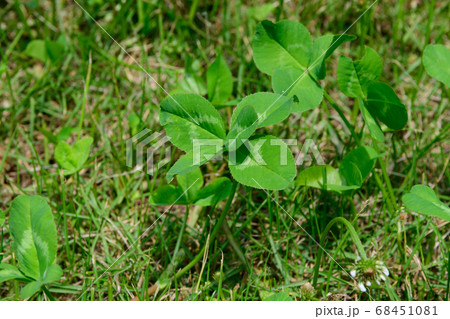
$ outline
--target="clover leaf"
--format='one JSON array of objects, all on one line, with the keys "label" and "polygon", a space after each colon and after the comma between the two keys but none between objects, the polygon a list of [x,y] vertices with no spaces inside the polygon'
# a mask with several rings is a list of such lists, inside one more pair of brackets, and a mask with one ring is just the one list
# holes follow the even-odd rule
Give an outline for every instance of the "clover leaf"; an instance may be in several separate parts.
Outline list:
[{"label": "clover leaf", "polygon": [[448,221],[450,221],[450,207],[439,200],[436,194],[430,187],[423,185],[414,185],[409,193],[407,193],[402,196],[402,200],[405,206],[410,210],[418,213],[435,217]]},{"label": "clover leaf", "polygon": [[424,50],[422,59],[425,69],[430,76],[442,82],[448,87],[450,87],[450,49],[443,45],[437,44],[431,44],[426,46],[425,50]]},{"label": "clover leaf", "polygon": [[71,145],[64,141],[59,141],[55,149],[55,159],[61,168],[65,170],[64,174],[67,175],[75,173],[79,171],[83,166],[89,156],[90,148],[94,140],[90,137],[86,137],[78,141]]}]

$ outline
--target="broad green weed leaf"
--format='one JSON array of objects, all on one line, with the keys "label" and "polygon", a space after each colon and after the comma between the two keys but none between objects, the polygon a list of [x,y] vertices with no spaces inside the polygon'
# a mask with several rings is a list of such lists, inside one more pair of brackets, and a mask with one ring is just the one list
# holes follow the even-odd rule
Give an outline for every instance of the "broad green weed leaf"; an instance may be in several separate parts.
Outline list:
[{"label": "broad green weed leaf", "polygon": [[280,292],[282,293],[277,293],[270,296],[263,300],[264,301],[293,301],[293,300],[288,294],[284,293]]},{"label": "broad green weed leaf", "polygon": [[352,61],[350,58],[343,56],[340,57],[337,70],[337,79],[340,90],[346,95],[350,97],[363,97],[367,95],[367,87],[373,82],[378,80],[382,71],[382,61],[379,55],[372,49],[366,46],[366,52],[364,56],[361,60]]},{"label": "broad green weed leaf", "polygon": [[167,134],[173,144],[188,153],[193,150],[193,139],[224,139],[226,135],[224,124],[220,115],[211,103],[202,97],[194,94],[184,93],[167,97],[161,104],[160,117],[160,122],[165,128]]},{"label": "broad green weed leaf", "polygon": [[190,172],[182,175],[177,175],[177,182],[183,192],[187,192],[184,194],[189,201],[193,201],[196,197],[203,185],[203,176],[199,167],[198,167]]},{"label": "broad green weed leaf", "polygon": [[367,108],[367,103],[362,98],[358,98],[358,105],[364,120],[369,130],[371,136],[375,139],[380,142],[384,142],[385,138],[384,139],[384,134],[378,122],[376,121]]},{"label": "broad green weed leaf", "polygon": [[59,265],[55,264],[53,264],[48,268],[44,274],[44,276],[42,282],[44,284],[46,284],[58,281],[60,280],[63,274],[63,271]]},{"label": "broad green weed leaf", "polygon": [[313,44],[311,36],[308,30],[301,23],[292,21],[281,21],[275,24],[270,21],[266,20],[258,24],[256,30],[256,34],[253,40],[253,58],[256,65],[261,72],[272,75],[275,69],[291,67],[299,69],[303,71],[307,69],[312,49]]},{"label": "broad green weed leaf", "polygon": [[26,46],[25,54],[31,57],[36,58],[45,63],[45,62],[50,61],[54,63],[61,59],[64,53],[65,48],[64,45],[58,42],[46,40],[33,40]]},{"label": "broad green weed leaf", "polygon": [[20,292],[20,298],[22,299],[26,299],[33,296],[36,293],[41,289],[42,283],[39,281],[34,281],[29,283],[22,288]]},{"label": "broad green weed leaf", "polygon": [[298,100],[296,107],[301,110],[306,110],[314,108],[319,105],[323,97],[323,90],[319,84],[306,73],[300,69],[294,68],[286,68],[282,69],[276,69],[273,74],[272,79],[272,86],[274,91],[279,94],[283,94],[289,97],[296,96]]},{"label": "broad green weed leaf", "polygon": [[168,205],[166,206],[175,205],[183,205],[188,204],[186,197],[183,195],[183,191],[180,188],[173,185],[165,185],[160,187],[153,191],[150,197],[150,202],[154,205]]},{"label": "broad green weed leaf", "polygon": [[5,281],[13,279],[17,279],[26,280],[26,278],[24,274],[20,272],[18,268],[12,265],[3,263],[0,263],[0,283],[1,283]]},{"label": "broad green weed leaf", "polygon": [[310,71],[314,78],[318,80],[324,79],[326,74],[325,61],[340,45],[348,41],[353,41],[356,37],[351,35],[343,34],[341,35],[328,35],[322,36],[316,39],[313,44],[313,49],[309,61],[309,65]]},{"label": "broad green weed leaf", "polygon": [[203,79],[198,75],[194,73],[186,73],[180,83],[178,87],[178,90],[176,90],[176,93],[182,92],[183,93],[192,93],[197,94],[202,96],[206,94],[207,90]]},{"label": "broad green weed leaf", "polygon": [[167,173],[166,179],[169,183],[175,175],[188,173],[207,162],[213,159],[219,155],[223,152],[223,148],[217,149],[217,147],[213,145],[205,145],[200,147],[198,151],[195,152],[191,151],[180,157],[176,163],[171,167]]},{"label": "broad green weed leaf", "polygon": [[345,185],[338,170],[328,165],[321,165],[319,166],[313,166],[305,169],[300,172],[296,180],[296,184],[320,189],[324,189],[337,192],[354,189],[360,187],[356,185]]},{"label": "broad green weed leaf", "polygon": [[[272,136],[265,136],[250,140],[239,148],[236,153],[236,160],[232,159],[230,154],[229,168],[232,175],[237,181],[245,185],[261,189],[278,190],[286,188],[293,180],[296,174],[296,170],[294,158],[286,144],[280,140]],[[247,146],[253,147],[253,152],[250,152]]]},{"label": "broad green weed leaf", "polygon": [[422,59],[425,69],[430,76],[444,83],[448,87],[450,87],[450,49],[443,45],[437,44],[433,45],[427,45],[423,53],[423,57]]},{"label": "broad green weed leaf", "polygon": [[[345,179],[348,185],[357,185],[361,186],[362,182],[366,179],[372,170],[375,164],[376,160],[379,155],[372,147],[365,146],[361,146],[351,151],[345,156],[341,162],[339,170],[340,173]],[[355,180],[355,176],[354,165],[360,173],[359,175],[361,180],[358,184],[358,176]]]},{"label": "broad green weed leaf", "polygon": [[450,221],[450,209],[447,205],[440,201],[433,190],[427,186],[423,185],[416,185],[412,187],[411,192],[402,196],[402,200],[405,206],[410,210],[418,213],[435,217],[448,221]]},{"label": "broad green weed leaf", "polygon": [[286,119],[289,115],[291,111],[292,99],[283,95],[266,92],[260,92],[247,96],[238,103],[232,115],[231,122],[231,126],[233,126],[237,119],[238,115],[243,108],[247,106],[252,106],[256,111],[258,119],[258,128],[276,124]]},{"label": "broad green weed leaf", "polygon": [[216,105],[220,105],[226,101],[232,93],[233,85],[232,74],[221,54],[215,60],[210,66],[207,71],[207,80],[208,98],[212,103]]},{"label": "broad green weed leaf", "polygon": [[254,133],[258,126],[258,116],[253,106],[248,105],[244,107],[239,109],[235,109],[234,113],[239,113],[236,117],[235,121],[231,123],[231,127],[226,140],[225,144],[227,149],[231,149],[235,150],[241,146],[244,140],[246,140]]},{"label": "broad green weed leaf", "polygon": [[389,85],[379,82],[375,82],[368,86],[367,102],[367,106],[370,113],[376,118],[385,124],[390,128],[396,130],[402,129],[407,124],[407,110],[393,90]]},{"label": "broad green weed leaf", "polygon": [[12,247],[17,259],[20,270],[26,275],[37,280],[42,279],[47,269],[55,262],[57,246],[56,229],[51,210],[45,199],[39,196],[31,196],[21,195],[13,200],[9,220],[10,230],[13,240]]},{"label": "broad green weed leaf", "polygon": [[57,145],[55,149],[55,160],[57,161],[61,168],[65,170],[64,174],[66,175],[75,173],[79,171],[83,166],[89,156],[90,148],[94,140],[90,137],[86,137],[76,142],[72,146],[64,141],[60,141]]},{"label": "broad green weed leaf", "polygon": [[232,183],[228,178],[224,177],[220,177],[215,179],[210,183],[200,190],[195,201],[195,205],[202,206],[210,206],[216,204],[216,203],[225,199],[229,196],[232,187]]}]

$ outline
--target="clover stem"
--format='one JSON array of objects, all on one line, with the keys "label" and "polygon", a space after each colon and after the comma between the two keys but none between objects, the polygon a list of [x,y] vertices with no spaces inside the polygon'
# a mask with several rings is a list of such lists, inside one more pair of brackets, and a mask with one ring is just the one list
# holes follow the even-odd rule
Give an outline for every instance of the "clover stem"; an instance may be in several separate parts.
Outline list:
[{"label": "clover stem", "polygon": [[321,260],[322,254],[322,248],[325,242],[328,233],[333,225],[338,222],[343,224],[347,227],[351,237],[362,259],[366,261],[367,257],[362,244],[355,229],[351,223],[346,219],[342,217],[336,217],[329,222],[322,233],[320,240],[320,248],[318,251],[314,268],[313,285],[316,286],[318,277],[319,268]]}]

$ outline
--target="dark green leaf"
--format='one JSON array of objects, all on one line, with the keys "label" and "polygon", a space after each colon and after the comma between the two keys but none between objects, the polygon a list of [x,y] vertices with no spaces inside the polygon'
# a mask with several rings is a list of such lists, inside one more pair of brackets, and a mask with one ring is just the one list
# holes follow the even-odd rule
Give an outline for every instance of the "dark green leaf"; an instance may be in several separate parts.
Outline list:
[{"label": "dark green leaf", "polygon": [[231,190],[232,184],[228,178],[224,177],[220,177],[215,179],[210,183],[200,190],[195,201],[195,205],[202,206],[211,206],[222,200],[226,199],[229,195]]},{"label": "dark green leaf", "polygon": [[150,197],[150,202],[154,205],[168,205],[166,206],[175,205],[185,205],[189,203],[183,194],[182,189],[178,187],[171,185],[165,185],[160,187],[153,191]]}]

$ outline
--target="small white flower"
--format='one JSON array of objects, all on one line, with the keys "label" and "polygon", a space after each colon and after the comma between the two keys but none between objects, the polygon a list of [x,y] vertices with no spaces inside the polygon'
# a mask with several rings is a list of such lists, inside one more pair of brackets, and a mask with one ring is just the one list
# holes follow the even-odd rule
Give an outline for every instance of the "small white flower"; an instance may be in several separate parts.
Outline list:
[{"label": "small white flower", "polygon": [[370,287],[371,286],[371,282],[369,281],[367,281],[366,284],[366,286]]},{"label": "small white flower", "polygon": [[380,281],[378,280],[376,280],[376,282],[379,286],[380,285]]},{"label": "small white flower", "polygon": [[366,292],[367,291],[363,283],[359,283],[358,285],[358,289],[359,288],[361,292]]},{"label": "small white flower", "polygon": [[383,269],[382,270],[385,276],[389,276],[389,269],[388,271],[387,267],[383,267]]},{"label": "small white flower", "polygon": [[380,278],[384,281],[386,281],[386,279],[384,275],[380,275]]},{"label": "small white flower", "polygon": [[356,276],[356,270],[351,270],[350,274],[354,279]]}]

